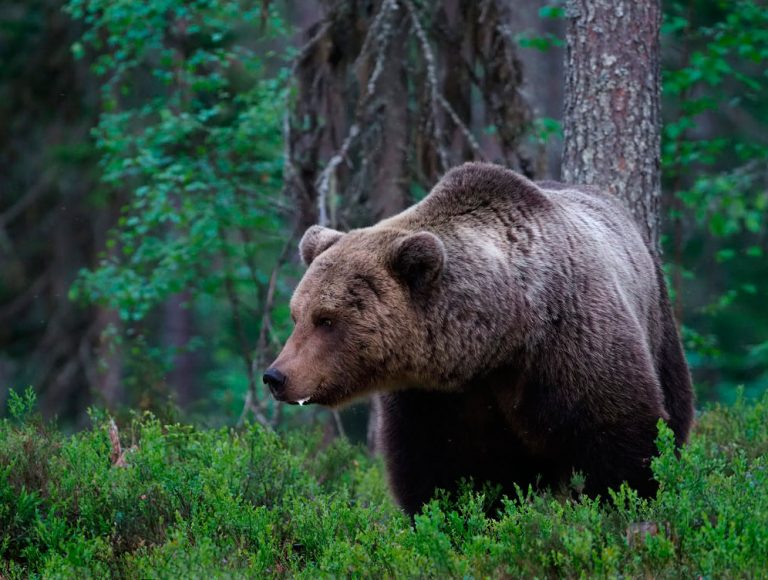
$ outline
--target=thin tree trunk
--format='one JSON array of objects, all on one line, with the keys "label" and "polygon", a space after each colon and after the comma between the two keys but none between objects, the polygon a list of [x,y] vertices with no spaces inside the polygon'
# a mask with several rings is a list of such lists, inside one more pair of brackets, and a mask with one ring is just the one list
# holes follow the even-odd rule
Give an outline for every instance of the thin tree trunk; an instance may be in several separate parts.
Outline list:
[{"label": "thin tree trunk", "polygon": [[163,330],[163,344],[174,351],[173,367],[166,379],[176,394],[179,405],[185,409],[194,400],[196,391],[196,379],[198,375],[196,367],[196,355],[186,349],[194,333],[194,322],[192,310],[183,306],[191,299],[190,293],[186,291],[166,300],[163,306],[162,318]]},{"label": "thin tree trunk", "polygon": [[660,104],[659,33],[661,18],[660,0],[567,0],[567,15],[566,95],[565,99],[563,181],[599,185],[625,200],[649,241],[657,248],[659,233],[660,167]]}]

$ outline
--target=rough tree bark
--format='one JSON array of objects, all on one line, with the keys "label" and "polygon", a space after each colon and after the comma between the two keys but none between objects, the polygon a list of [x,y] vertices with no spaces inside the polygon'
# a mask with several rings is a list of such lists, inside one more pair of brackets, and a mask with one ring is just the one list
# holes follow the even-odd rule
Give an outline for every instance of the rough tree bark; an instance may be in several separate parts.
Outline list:
[{"label": "rough tree bark", "polygon": [[[320,1],[322,18],[306,30],[305,41],[293,68],[297,94],[286,122],[286,195],[295,201],[298,232],[321,220],[334,227],[347,228],[370,224],[402,209],[414,200],[413,191],[427,192],[444,171],[467,159],[493,160],[532,175],[536,165],[534,158],[540,151],[529,151],[523,138],[531,120],[531,108],[521,94],[522,74],[515,43],[507,24],[513,17],[505,0],[448,0],[438,3],[417,3],[410,0],[352,0],[345,2]],[[473,90],[479,97],[477,106],[471,106]]]},{"label": "rough tree bark", "polygon": [[566,88],[564,126],[564,150],[562,181],[598,185],[619,196],[625,200],[649,241],[658,248],[660,184],[660,88],[659,33],[661,18],[660,0],[567,0],[567,27]]}]

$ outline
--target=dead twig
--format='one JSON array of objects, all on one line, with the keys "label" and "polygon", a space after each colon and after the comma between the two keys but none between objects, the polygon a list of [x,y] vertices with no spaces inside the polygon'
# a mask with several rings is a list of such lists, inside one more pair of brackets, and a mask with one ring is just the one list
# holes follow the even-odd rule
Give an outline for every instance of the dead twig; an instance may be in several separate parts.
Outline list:
[{"label": "dead twig", "polygon": [[347,437],[340,414],[336,409],[332,409],[331,411],[338,436],[344,439],[347,439]]},{"label": "dead twig", "polygon": [[285,243],[271,272],[264,300],[260,330],[256,345],[256,357],[251,356],[242,327],[238,321],[239,315],[239,309],[234,308],[235,303],[239,306],[239,300],[236,295],[231,280],[225,281],[228,295],[233,306],[233,312],[236,316],[236,330],[240,339],[242,356],[247,368],[249,386],[243,408],[237,423],[241,427],[250,411],[259,423],[270,428],[279,422],[280,414],[276,413],[271,421],[265,416],[266,406],[265,401],[260,399],[257,387],[256,371],[264,366],[271,332],[271,313],[274,303],[279,272],[286,259],[293,240],[289,239]]},{"label": "dead twig", "polygon": [[644,521],[631,523],[627,528],[625,534],[625,539],[629,547],[642,546],[646,544],[647,538],[656,536],[662,532],[668,537],[671,535],[671,527],[669,522],[658,523],[652,522]]},{"label": "dead twig", "polygon": [[242,427],[249,412],[252,413],[257,422],[268,429],[272,429],[273,422],[266,417],[263,412],[263,406],[256,402],[253,392],[249,389],[239,418],[237,422],[237,427]]},{"label": "dead twig", "polygon": [[15,317],[41,294],[46,287],[52,280],[53,268],[49,267],[29,286],[25,292],[18,296],[9,304],[4,307],[0,312],[0,320],[9,320]]},{"label": "dead twig", "polygon": [[487,161],[487,159],[479,144],[467,126],[465,125],[456,112],[447,100],[442,94],[438,94],[439,101],[440,103],[464,136],[477,158],[483,161]]},{"label": "dead twig", "polygon": [[[360,128],[365,110],[371,98],[375,95],[377,82],[384,68],[389,44],[393,34],[393,28],[389,17],[398,9],[397,0],[385,0],[382,5],[367,33],[359,56],[355,62],[358,68],[362,59],[368,55],[371,45],[376,44],[377,48],[377,54],[373,71],[367,82],[364,96],[357,105],[355,113],[355,120],[337,153],[330,159],[316,181],[318,216],[318,224],[325,226],[329,224],[328,206],[329,198],[334,194],[337,181],[337,176],[336,172],[339,165],[346,160],[349,150],[361,135]],[[294,174],[295,169],[291,163],[286,163],[285,167]],[[286,161],[291,159],[290,151],[285,152]],[[323,33],[328,31],[327,26],[320,29]],[[291,129],[286,125],[283,131],[287,132]]]},{"label": "dead twig", "polygon": [[240,308],[240,300],[236,292],[231,276],[227,272],[224,282],[226,292],[232,311],[234,326],[240,349],[240,354],[245,365],[248,382],[248,389],[243,411],[239,420],[238,425],[243,420],[247,411],[253,412],[255,418],[265,426],[269,427],[269,421],[263,416],[263,408],[258,404],[257,391],[253,360],[250,353],[250,349],[245,333],[242,322]]},{"label": "dead twig", "polygon": [[375,92],[377,82],[384,68],[384,63],[390,41],[392,37],[393,28],[389,17],[398,9],[397,0],[384,0],[378,13],[374,19],[371,25],[364,41],[359,55],[356,60],[355,66],[359,68],[361,61],[367,56],[370,49],[370,45],[375,41],[377,45],[377,55],[373,71],[370,76],[367,85],[367,92],[366,99],[370,98]]},{"label": "dead twig", "polygon": [[28,189],[24,195],[4,212],[0,213],[0,229],[3,229],[17,218],[29,207],[35,202],[45,193],[50,181],[47,174],[43,174],[33,186]]},{"label": "dead twig", "polygon": [[93,393],[99,393],[99,384],[97,370],[97,364],[92,353],[92,340],[96,332],[98,322],[93,322],[88,328],[81,338],[78,349],[78,357],[80,361],[87,384]]},{"label": "dead twig", "polygon": [[111,463],[114,467],[128,467],[128,464],[126,460],[126,455],[131,452],[133,452],[138,448],[134,445],[132,445],[128,448],[124,450],[122,449],[119,437],[119,431],[114,419],[110,418],[108,433],[110,439],[111,447],[110,457]]},{"label": "dead twig", "polygon": [[319,28],[317,32],[300,48],[293,65],[293,73],[295,74],[296,68],[307,56],[317,43],[321,41],[325,37],[331,26],[331,22],[324,22]]},{"label": "dead twig", "polygon": [[257,360],[261,366],[263,365],[269,338],[269,334],[272,328],[271,323],[271,311],[273,307],[278,276],[279,272],[287,257],[289,250],[294,242],[292,238],[286,241],[271,272],[264,301],[264,306],[262,310],[262,317],[259,336],[257,340]]}]

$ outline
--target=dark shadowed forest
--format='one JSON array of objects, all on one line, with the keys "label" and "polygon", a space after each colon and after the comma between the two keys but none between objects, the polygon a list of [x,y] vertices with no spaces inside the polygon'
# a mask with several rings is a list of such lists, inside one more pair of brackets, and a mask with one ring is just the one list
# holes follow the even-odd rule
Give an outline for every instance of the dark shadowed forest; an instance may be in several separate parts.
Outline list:
[{"label": "dark shadowed forest", "polygon": [[[89,404],[176,409],[225,422],[237,420],[248,392],[253,409],[273,417],[252,370],[272,358],[288,331],[286,301],[299,273],[295,245],[305,227],[318,222],[344,229],[373,223],[421,199],[447,168],[469,159],[497,161],[537,179],[560,179],[564,93],[564,7],[533,2],[443,2],[420,6],[383,2],[227,2],[122,4],[105,1],[7,1],[2,8],[2,69],[0,73],[0,390],[34,385],[43,413],[79,425]],[[751,2],[665,2],[662,35],[663,116],[661,234],[666,269],[700,401],[732,400],[737,384],[756,395],[764,389],[768,360],[768,321],[766,295],[766,69],[765,6]]]},{"label": "dark shadowed forest", "polygon": [[[757,491],[767,484],[768,294],[768,6],[764,0],[669,0],[636,4],[661,10],[660,45],[623,45],[609,26],[585,32],[568,27],[591,2],[522,0],[194,0],[6,0],[0,4],[0,410],[0,578],[81,574],[150,577],[189,575],[381,575],[390,576],[759,575],[768,553],[763,527],[768,507]],[[589,498],[566,502],[522,490],[497,519],[486,518],[487,497],[468,490],[458,506],[446,497],[429,504],[413,524],[392,505],[374,448],[368,401],[337,411],[279,405],[260,380],[292,330],[288,301],[303,271],[296,245],[306,229],[315,223],[345,231],[390,217],[422,199],[449,168],[472,160],[498,163],[536,180],[590,181],[642,208],[650,238],[659,242],[665,275],[696,391],[700,425],[691,447],[679,456],[662,427],[654,472],[662,484],[658,500],[643,500],[625,486],[602,505]],[[631,127],[650,122],[658,141],[620,132],[610,147],[636,155],[616,160],[582,155],[602,133],[603,107],[579,92],[580,43],[616,49],[599,57],[607,71],[616,59],[627,63],[627,107],[609,121]],[[641,116],[631,99],[641,69],[654,73],[660,86],[660,118]],[[627,22],[633,2],[621,0],[607,23]]]}]

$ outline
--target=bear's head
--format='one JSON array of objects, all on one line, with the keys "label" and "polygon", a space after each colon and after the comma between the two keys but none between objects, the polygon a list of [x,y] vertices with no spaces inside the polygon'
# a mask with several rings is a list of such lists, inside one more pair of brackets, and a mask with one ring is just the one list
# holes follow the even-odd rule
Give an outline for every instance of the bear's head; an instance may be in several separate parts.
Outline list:
[{"label": "bear's head", "polygon": [[427,343],[422,310],[438,287],[447,258],[442,240],[428,231],[410,232],[384,227],[366,228],[345,233],[314,225],[303,236],[299,247],[302,260],[308,267],[291,300],[291,313],[295,326],[281,353],[264,375],[264,380],[277,400],[293,403],[313,403],[334,406],[375,390],[385,390],[417,383],[421,380],[424,353],[417,352]]}]

